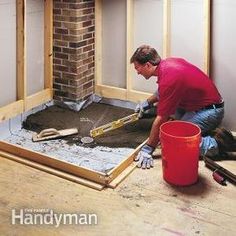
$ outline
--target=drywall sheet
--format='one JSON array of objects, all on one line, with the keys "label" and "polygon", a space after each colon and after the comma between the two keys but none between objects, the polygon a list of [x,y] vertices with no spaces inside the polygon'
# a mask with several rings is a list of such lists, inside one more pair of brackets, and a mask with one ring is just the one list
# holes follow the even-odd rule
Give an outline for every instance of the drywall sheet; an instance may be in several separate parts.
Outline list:
[{"label": "drywall sheet", "polygon": [[1,54],[0,59],[0,107],[1,107],[15,101],[16,99],[16,0],[2,0],[0,3],[0,50]]},{"label": "drywall sheet", "polygon": [[225,101],[225,112],[224,125],[230,129],[236,131],[236,101],[236,92],[235,94],[236,84],[235,62],[236,48],[235,40],[236,36],[236,28],[234,24],[236,20],[236,2],[233,0],[229,0],[225,1],[221,0],[214,0],[212,6],[212,53],[211,74],[212,78],[215,82],[221,93]]},{"label": "drywall sheet", "polygon": [[108,85],[113,86],[121,88],[126,88],[126,0],[103,0],[102,3],[102,59],[102,85]]},{"label": "drywall sheet", "polygon": [[171,56],[182,57],[186,59],[200,68],[204,70],[204,0],[171,0],[171,15],[170,17],[171,21],[170,38]]},{"label": "drywall sheet", "polygon": [[[134,20],[133,18],[134,24],[134,47],[133,51],[135,51],[137,47],[141,45],[146,44],[150,45],[155,48],[162,57],[163,28],[163,0],[134,0]],[[156,82],[156,78],[151,78],[148,82],[141,76],[136,74],[135,70],[132,77],[132,85],[133,83],[132,89],[140,91],[153,93],[157,88]]]},{"label": "drywall sheet", "polygon": [[26,3],[26,48],[27,54],[26,58],[27,78],[27,96],[31,95],[44,89],[44,0],[27,0]]}]

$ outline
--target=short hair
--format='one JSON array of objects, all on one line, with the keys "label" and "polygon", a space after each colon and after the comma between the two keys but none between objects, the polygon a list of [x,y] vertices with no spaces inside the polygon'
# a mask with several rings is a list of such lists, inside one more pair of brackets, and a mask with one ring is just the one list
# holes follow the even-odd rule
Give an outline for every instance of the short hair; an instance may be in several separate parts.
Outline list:
[{"label": "short hair", "polygon": [[144,64],[148,62],[152,64],[153,65],[158,65],[160,63],[161,59],[161,58],[155,49],[147,45],[143,45],[139,47],[138,47],[131,58],[130,61],[131,64],[135,62],[138,62],[140,64]]}]

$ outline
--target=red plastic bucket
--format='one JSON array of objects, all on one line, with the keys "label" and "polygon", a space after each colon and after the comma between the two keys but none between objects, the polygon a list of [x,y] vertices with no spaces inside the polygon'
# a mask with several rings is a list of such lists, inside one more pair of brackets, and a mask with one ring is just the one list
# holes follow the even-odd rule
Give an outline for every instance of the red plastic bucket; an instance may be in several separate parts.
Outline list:
[{"label": "red plastic bucket", "polygon": [[170,122],[163,123],[160,128],[160,138],[162,150],[162,161],[163,177],[165,181],[171,184],[182,186],[190,185],[195,183],[198,179],[198,165],[200,150],[201,132],[200,128],[196,125],[190,122],[178,121],[168,121]]}]

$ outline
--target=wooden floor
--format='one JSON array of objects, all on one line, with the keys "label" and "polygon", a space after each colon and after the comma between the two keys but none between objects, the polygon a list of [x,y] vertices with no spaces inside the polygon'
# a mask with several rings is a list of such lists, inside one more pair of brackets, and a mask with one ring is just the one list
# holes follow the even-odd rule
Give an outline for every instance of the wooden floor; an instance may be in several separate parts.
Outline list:
[{"label": "wooden floor", "polygon": [[[211,171],[205,168],[201,161],[199,171],[200,176],[197,184],[190,187],[174,188],[164,182],[162,178],[161,165],[161,160],[155,160],[155,168],[147,171],[137,169],[130,175],[114,190],[110,189],[106,189],[100,192],[63,179],[1,157],[0,159],[0,235],[95,235],[188,235],[232,235],[236,235],[236,189],[234,185],[221,186],[212,180]],[[60,213],[96,213],[98,216],[98,224],[93,226],[69,225],[62,225],[57,228],[51,225],[32,226],[22,225],[11,225],[11,209],[22,209],[20,208],[47,209],[51,209],[55,212]],[[229,161],[225,164],[236,170],[236,161]]]}]

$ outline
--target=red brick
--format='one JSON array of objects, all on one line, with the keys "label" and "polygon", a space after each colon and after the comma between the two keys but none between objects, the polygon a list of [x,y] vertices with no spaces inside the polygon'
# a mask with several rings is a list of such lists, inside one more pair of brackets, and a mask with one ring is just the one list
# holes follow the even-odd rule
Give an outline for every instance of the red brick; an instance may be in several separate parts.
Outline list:
[{"label": "red brick", "polygon": [[95,0],[54,0],[54,18],[54,33],[53,37],[54,47],[54,69],[53,73],[54,79],[54,99],[61,101],[76,101],[74,102],[82,101],[90,96],[94,91],[94,49],[95,25],[94,4]]},{"label": "red brick", "polygon": [[61,61],[63,60],[59,59],[54,58],[53,61],[54,64],[59,64],[59,65],[63,62]]},{"label": "red brick", "polygon": [[59,84],[69,84],[68,80],[59,78],[55,78],[55,82]]},{"label": "red brick", "polygon": [[61,22],[55,21],[53,23],[54,30],[57,26],[58,28],[61,27]]},{"label": "red brick", "polygon": [[62,11],[61,9],[53,9],[53,14],[56,15],[61,15]]},{"label": "red brick", "polygon": [[57,58],[64,59],[68,59],[68,54],[60,53],[56,53],[58,52],[54,53],[56,59]]},{"label": "red brick", "polygon": [[55,31],[56,34],[68,34],[68,29],[56,28]]},{"label": "red brick", "polygon": [[59,40],[55,40],[55,38],[53,44],[54,42],[54,46],[68,47],[66,46],[68,46],[68,42],[61,41]]},{"label": "red brick", "polygon": [[61,52],[62,51],[61,47],[55,46],[53,46],[53,51],[56,52]]},{"label": "red brick", "polygon": [[54,70],[62,72],[68,72],[69,70],[70,69],[66,66],[58,65],[54,65]]},{"label": "red brick", "polygon": [[93,47],[94,46],[90,45],[88,46],[87,46],[83,48],[83,52],[85,52],[89,51],[93,49]]},{"label": "red brick", "polygon": [[91,26],[92,25],[92,21],[90,20],[91,21],[87,21],[83,22],[82,26],[84,27]]}]

